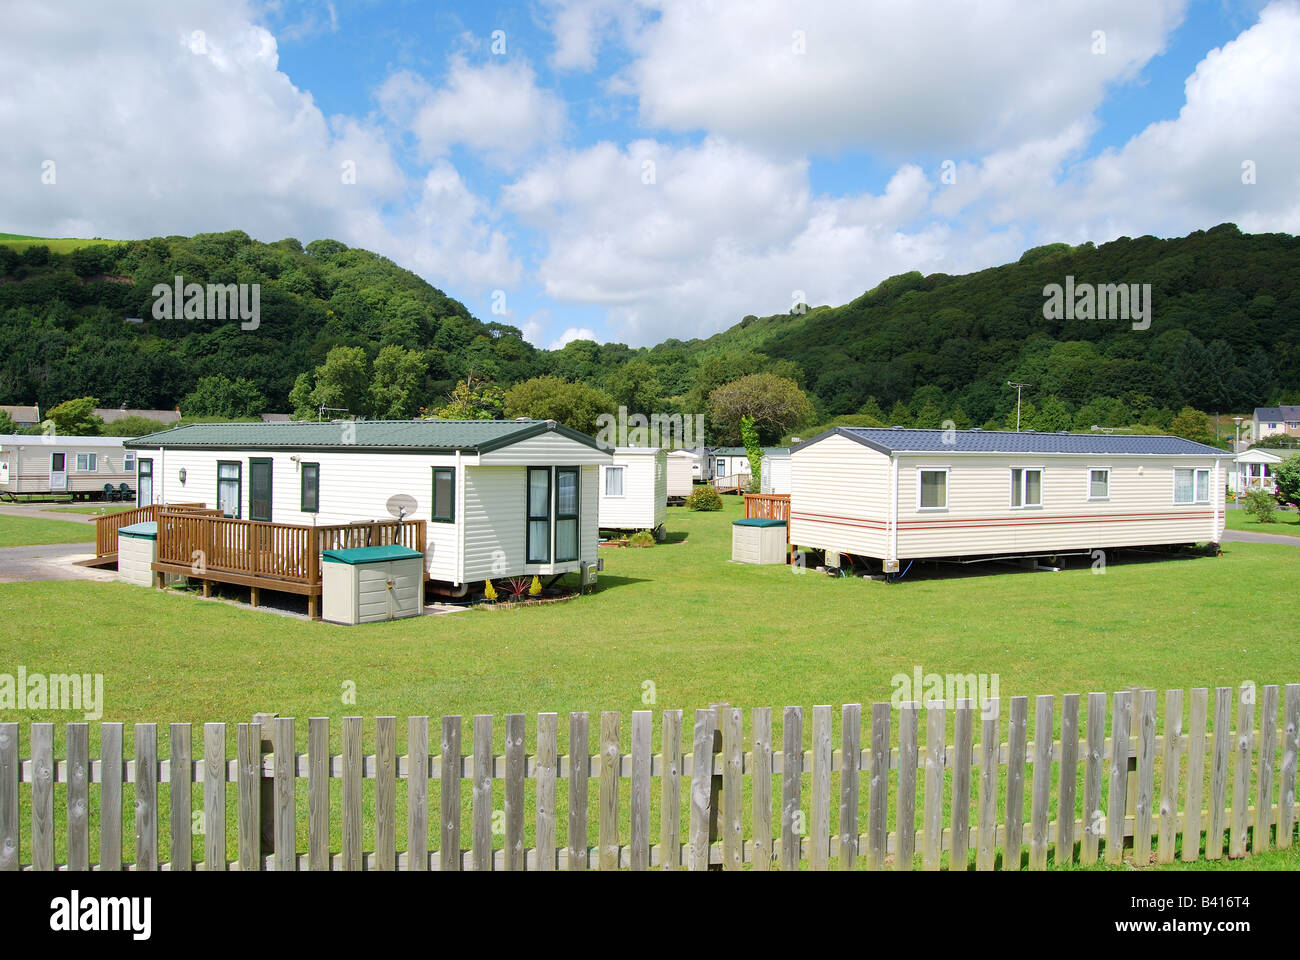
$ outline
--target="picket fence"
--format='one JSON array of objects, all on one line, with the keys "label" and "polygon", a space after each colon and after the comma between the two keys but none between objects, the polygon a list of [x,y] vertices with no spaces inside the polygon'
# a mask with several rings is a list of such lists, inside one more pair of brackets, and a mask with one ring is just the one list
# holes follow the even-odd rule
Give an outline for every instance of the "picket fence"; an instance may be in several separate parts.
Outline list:
[{"label": "picket fence", "polygon": [[[834,749],[832,707],[812,708],[811,749],[805,749],[803,708],[784,708],[781,745],[772,743],[772,709],[753,708],[746,740],[741,709],[721,704],[696,711],[687,754],[683,752],[682,710],[662,711],[660,753],[652,752],[653,712],[631,713],[631,754],[621,753],[621,714],[601,714],[598,751],[591,753],[588,714],[570,713],[568,755],[558,754],[557,713],[537,715],[534,754],[526,754],[526,716],[506,715],[503,756],[493,754],[493,716],[474,716],[470,753],[462,752],[462,717],[442,717],[440,753],[430,755],[428,717],[408,718],[408,753],[396,754],[396,717],[374,719],[374,755],[363,755],[363,718],[342,718],[341,754],[331,754],[329,718],[309,719],[306,754],[296,753],[293,718],[236,724],[236,758],[227,759],[227,724],[204,724],[202,758],[191,757],[191,724],[170,724],[170,759],[159,760],[156,724],[135,724],[133,759],[123,758],[123,724],[102,723],[99,758],[90,758],[88,723],[67,724],[66,759],[55,760],[52,723],[29,724],[31,759],[20,759],[18,723],[0,723],[0,870],[90,870],[91,784],[98,784],[99,870],[572,869],[880,869],[942,868],[1016,869],[1044,870],[1050,859],[1079,864],[1214,859],[1232,857],[1293,844],[1297,821],[1296,786],[1300,683],[1285,685],[1280,726],[1278,686],[1214,689],[1201,688],[1190,690],[1187,726],[1182,689],[1166,692],[1164,733],[1156,735],[1157,691],[1134,689],[1113,694],[1089,693],[1083,718],[1079,694],[1060,698],[1059,739],[1055,739],[1056,697],[1036,697],[1033,741],[1029,741],[1029,697],[1010,697],[1006,741],[1001,739],[1002,702],[873,704],[865,741],[861,705],[842,706],[840,748]],[[55,784],[66,785],[66,864],[55,864]],[[135,863],[122,863],[123,791],[133,785]],[[205,859],[192,864],[192,784],[201,784]],[[159,784],[169,784],[170,861],[158,860]],[[493,850],[493,783],[504,780],[504,847]],[[363,783],[373,779],[373,850],[363,851]],[[227,785],[234,783],[238,858],[227,862]],[[440,780],[439,848],[430,849],[429,783]],[[296,849],[297,783],[306,779],[306,851]],[[406,779],[407,849],[397,850],[397,784]],[[525,848],[525,783],[534,780],[535,843]],[[567,783],[567,839],[557,843],[557,791]],[[469,849],[461,839],[463,780],[472,790]],[[651,841],[651,787],[659,780],[659,840]],[[589,838],[590,780],[596,781],[596,844]],[[30,807],[30,845],[23,845],[19,820],[22,803]],[[331,850],[331,824],[340,826],[341,850]],[[687,824],[681,822],[683,788],[689,797]],[[332,780],[341,802],[333,822]],[[622,821],[619,806],[625,784],[628,810]],[[832,773],[838,775],[838,806],[832,796]],[[919,743],[922,711],[927,742]]]}]

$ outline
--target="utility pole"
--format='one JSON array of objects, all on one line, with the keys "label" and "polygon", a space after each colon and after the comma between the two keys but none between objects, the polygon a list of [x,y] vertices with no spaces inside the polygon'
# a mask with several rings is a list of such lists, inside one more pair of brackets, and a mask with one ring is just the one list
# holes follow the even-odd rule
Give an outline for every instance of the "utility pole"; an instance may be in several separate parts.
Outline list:
[{"label": "utility pole", "polygon": [[323,414],[326,410],[330,411],[347,412],[347,408],[337,408],[324,405],[321,405],[318,410],[318,422],[323,421]]},{"label": "utility pole", "polygon": [[1240,436],[1240,429],[1243,417],[1238,416],[1233,418],[1234,422],[1236,426],[1233,451],[1235,454],[1239,452]]},{"label": "utility pole", "polygon": [[1019,382],[1008,381],[1006,385],[1015,387],[1017,390],[1017,409],[1016,432],[1020,432],[1021,424],[1021,394],[1022,388],[1026,388],[1032,386],[1032,384]]}]

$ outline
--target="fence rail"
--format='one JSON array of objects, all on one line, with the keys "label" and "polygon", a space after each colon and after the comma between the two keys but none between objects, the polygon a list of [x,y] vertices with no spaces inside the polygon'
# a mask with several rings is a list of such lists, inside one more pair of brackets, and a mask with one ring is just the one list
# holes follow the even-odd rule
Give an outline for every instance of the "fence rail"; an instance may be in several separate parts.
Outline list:
[{"label": "fence rail", "polygon": [[[96,557],[112,556],[117,553],[118,532],[121,527],[143,522],[156,520],[160,505],[152,504],[115,513],[90,518],[96,525]],[[178,503],[164,505],[164,509],[178,512],[203,513],[219,516],[221,511],[207,508],[204,503]]]},{"label": "fence rail", "polygon": [[[227,758],[227,724],[204,724],[202,758],[193,757],[191,724],[169,725],[170,758],[159,760],[156,724],[135,724],[133,759],[123,759],[123,724],[101,724],[99,758],[90,758],[88,723],[67,725],[66,759],[55,759],[53,723],[30,724],[30,759],[19,759],[19,724],[0,724],[0,870],[90,869],[90,785],[99,784],[99,870],[192,870],[193,784],[202,784],[203,870],[504,869],[831,869],[994,868],[1043,870],[1052,855],[1057,863],[1120,863],[1128,846],[1137,865],[1238,857],[1295,842],[1300,683],[1284,686],[1279,727],[1279,686],[1261,687],[1257,730],[1255,690],[1242,688],[1232,729],[1233,688],[1192,689],[1185,727],[1183,690],[1166,692],[1164,734],[1156,736],[1157,698],[1154,689],[1114,693],[1108,715],[1106,694],[1061,696],[1058,739],[1056,697],[1036,697],[1031,741],[1028,697],[1010,697],[1005,742],[1000,701],[869,706],[843,705],[839,749],[834,749],[832,707],[813,707],[810,750],[805,743],[803,708],[784,708],[780,743],[773,741],[771,708],[752,709],[746,735],[743,710],[722,704],[697,711],[684,745],[682,710],[662,711],[659,753],[652,753],[653,712],[631,713],[631,753],[621,752],[622,715],[601,713],[594,752],[588,713],[569,714],[568,754],[560,755],[557,713],[536,716],[534,755],[525,754],[526,717],[506,715],[503,755],[495,754],[493,716],[442,717],[439,754],[429,753],[429,717],[408,718],[406,755],[398,755],[396,717],[374,719],[374,755],[363,755],[363,718],[342,718],[341,754],[330,753],[330,720],[308,720],[305,754],[296,752],[294,718],[235,725],[235,758]],[[55,784],[66,784],[66,864],[55,864]],[[126,784],[134,784],[134,864],[123,861],[123,797]],[[397,784],[406,780],[406,849],[398,851]],[[525,788],[532,781],[534,845],[525,847]],[[171,828],[170,860],[161,863],[157,826],[164,815]],[[297,841],[301,780],[307,780],[305,849]],[[653,779],[659,780],[659,842],[650,838]],[[463,782],[471,792],[468,848],[461,838]],[[30,807],[31,836],[23,847],[19,812],[24,798]],[[363,783],[373,780],[373,817],[363,819]],[[238,858],[228,862],[226,830],[232,812]],[[493,849],[498,812],[503,814],[504,846]],[[493,786],[503,781],[504,811],[495,810]],[[373,828],[373,850],[362,850],[363,824]],[[566,785],[568,821],[559,815],[560,784]],[[169,784],[167,810],[159,802],[159,784]],[[432,782],[438,781],[439,804],[430,804]],[[330,845],[334,825],[339,826],[339,850]]]},{"label": "fence rail", "polygon": [[789,524],[790,498],[789,494],[757,494],[745,493],[744,498],[744,510],[745,518],[771,519],[783,521]]}]

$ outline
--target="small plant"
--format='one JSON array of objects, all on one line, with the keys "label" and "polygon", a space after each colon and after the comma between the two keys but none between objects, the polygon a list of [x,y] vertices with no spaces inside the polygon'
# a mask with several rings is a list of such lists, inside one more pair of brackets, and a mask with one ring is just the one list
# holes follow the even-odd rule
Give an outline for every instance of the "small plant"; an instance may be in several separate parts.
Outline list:
[{"label": "small plant", "polygon": [[641,530],[631,536],[627,542],[627,546],[641,548],[655,546],[655,539],[653,533],[648,530]]},{"label": "small plant", "polygon": [[1275,522],[1274,512],[1275,508],[1275,497],[1263,490],[1256,489],[1249,492],[1244,498],[1244,508],[1248,515],[1261,523],[1270,523]]},{"label": "small plant", "polygon": [[542,591],[542,585],[538,576],[534,574],[528,592],[530,596],[535,597],[540,595]]},{"label": "small plant", "polygon": [[715,488],[709,485],[697,486],[687,499],[686,506],[692,511],[719,511],[723,509],[722,499]]},{"label": "small plant", "polygon": [[499,595],[490,579],[485,581],[484,596],[489,601],[496,601]]},{"label": "small plant", "polygon": [[506,581],[507,588],[510,600],[522,600],[527,594],[531,585],[531,580],[527,577],[516,577]]}]

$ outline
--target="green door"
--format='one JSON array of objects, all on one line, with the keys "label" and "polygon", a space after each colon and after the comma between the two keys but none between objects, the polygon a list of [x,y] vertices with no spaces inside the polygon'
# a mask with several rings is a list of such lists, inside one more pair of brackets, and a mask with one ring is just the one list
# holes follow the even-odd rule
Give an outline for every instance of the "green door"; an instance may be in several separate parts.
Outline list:
[{"label": "green door", "polygon": [[270,522],[272,518],[272,460],[266,459],[250,458],[249,512],[251,520]]}]

